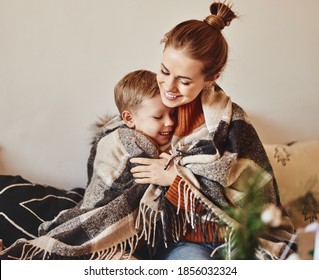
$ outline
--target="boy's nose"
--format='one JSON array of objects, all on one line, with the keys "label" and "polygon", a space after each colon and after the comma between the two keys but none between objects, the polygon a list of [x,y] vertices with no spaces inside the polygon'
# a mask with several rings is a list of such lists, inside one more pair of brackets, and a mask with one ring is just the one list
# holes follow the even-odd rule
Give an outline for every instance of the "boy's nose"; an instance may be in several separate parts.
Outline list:
[{"label": "boy's nose", "polygon": [[167,118],[164,123],[165,126],[173,126],[174,124],[174,120],[170,118]]}]

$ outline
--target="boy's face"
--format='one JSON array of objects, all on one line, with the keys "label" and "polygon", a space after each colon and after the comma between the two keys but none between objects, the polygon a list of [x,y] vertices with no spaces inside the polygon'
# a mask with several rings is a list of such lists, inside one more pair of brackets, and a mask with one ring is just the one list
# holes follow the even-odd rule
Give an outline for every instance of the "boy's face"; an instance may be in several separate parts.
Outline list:
[{"label": "boy's face", "polygon": [[141,107],[132,114],[132,120],[129,126],[141,131],[150,137],[154,140],[160,145],[164,145],[168,144],[171,140],[174,131],[176,120],[176,108],[169,108],[164,105],[161,100],[160,93],[154,97],[150,99],[146,99],[141,103]]}]

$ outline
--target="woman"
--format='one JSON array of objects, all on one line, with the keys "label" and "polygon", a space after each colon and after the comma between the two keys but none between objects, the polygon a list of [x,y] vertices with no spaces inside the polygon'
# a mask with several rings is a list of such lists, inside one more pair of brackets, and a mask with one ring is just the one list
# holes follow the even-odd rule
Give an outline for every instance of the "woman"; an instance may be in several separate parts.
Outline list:
[{"label": "woman", "polygon": [[[84,258],[110,259],[128,257],[136,253],[137,258],[176,259],[194,259],[229,258],[234,256],[220,254],[222,247],[229,253],[231,248],[231,235],[240,225],[240,219],[231,214],[233,209],[240,209],[248,190],[256,188],[261,199],[258,208],[273,203],[278,209],[282,208],[272,170],[262,145],[255,130],[248,120],[244,111],[230,100],[215,83],[227,61],[227,44],[220,31],[236,17],[228,5],[214,2],[211,6],[211,14],[203,21],[192,20],[181,23],[167,33],[163,41],[165,45],[160,71],[157,76],[162,101],[167,107],[178,108],[178,119],[171,145],[172,149],[171,154],[162,154],[160,159],[140,158],[145,155],[142,145],[137,137],[119,137],[118,146],[113,154],[118,155],[118,150],[126,150],[121,155],[133,157],[130,164],[117,171],[113,179],[106,177],[109,203],[94,201],[92,209],[82,209],[81,202],[75,207],[58,215],[55,219],[40,226],[41,236],[33,240],[19,240],[2,254],[0,258],[12,257],[21,259]],[[283,258],[293,232],[292,224],[285,215],[281,224],[264,233],[259,240],[256,258]],[[101,139],[122,126],[112,121],[101,127],[91,153],[90,160],[98,159],[94,149],[101,144]],[[120,183],[128,183],[127,178],[131,178],[131,171],[137,184],[133,183],[117,193],[115,188]],[[145,250],[144,242],[153,251],[150,257]],[[145,150],[153,147],[145,140]],[[92,201],[97,198],[93,194]]]},{"label": "woman", "polygon": [[[220,87],[215,83],[223,70],[227,61],[228,51],[227,43],[222,34],[223,28],[229,25],[236,16],[230,6],[220,3],[213,3],[210,8],[211,14],[202,21],[191,20],[180,23],[165,35],[163,57],[157,79],[161,94],[162,101],[167,107],[178,108],[178,124],[172,142],[172,155],[162,154],[160,159],[133,158],[131,162],[138,165],[131,169],[137,183],[167,186],[165,197],[175,208],[178,217],[170,223],[174,224],[168,247],[158,252],[155,258],[166,259],[210,259],[213,251],[223,246],[228,236],[229,228],[236,228],[236,222],[223,210],[232,207],[238,207],[241,199],[249,187],[249,178],[259,178],[255,184],[262,199],[261,204],[274,204],[282,211],[277,187],[270,164],[256,132],[243,110],[226,96]],[[285,214],[281,226],[273,229],[259,240],[259,253],[264,251],[263,257],[259,254],[258,258],[282,258],[294,228]]]}]

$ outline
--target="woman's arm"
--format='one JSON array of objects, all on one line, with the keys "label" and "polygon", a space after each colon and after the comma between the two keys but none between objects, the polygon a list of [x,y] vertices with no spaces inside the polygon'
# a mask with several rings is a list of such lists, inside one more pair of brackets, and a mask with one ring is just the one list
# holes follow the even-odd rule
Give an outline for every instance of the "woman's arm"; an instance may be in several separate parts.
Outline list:
[{"label": "woman's arm", "polygon": [[132,168],[131,171],[135,179],[136,183],[143,184],[153,184],[160,185],[166,187],[170,186],[173,182],[177,175],[177,173],[174,168],[172,162],[165,170],[169,156],[170,155],[166,153],[162,153],[159,159],[145,158],[132,158],[130,163],[138,164],[138,166]]}]

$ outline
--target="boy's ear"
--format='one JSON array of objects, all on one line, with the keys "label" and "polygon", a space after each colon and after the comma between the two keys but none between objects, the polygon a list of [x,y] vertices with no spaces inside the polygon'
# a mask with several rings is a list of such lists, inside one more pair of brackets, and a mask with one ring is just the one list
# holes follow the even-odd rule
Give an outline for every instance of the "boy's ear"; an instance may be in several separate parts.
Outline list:
[{"label": "boy's ear", "polygon": [[128,127],[133,128],[135,127],[134,120],[132,113],[129,111],[126,110],[122,112],[122,118],[125,123]]}]

